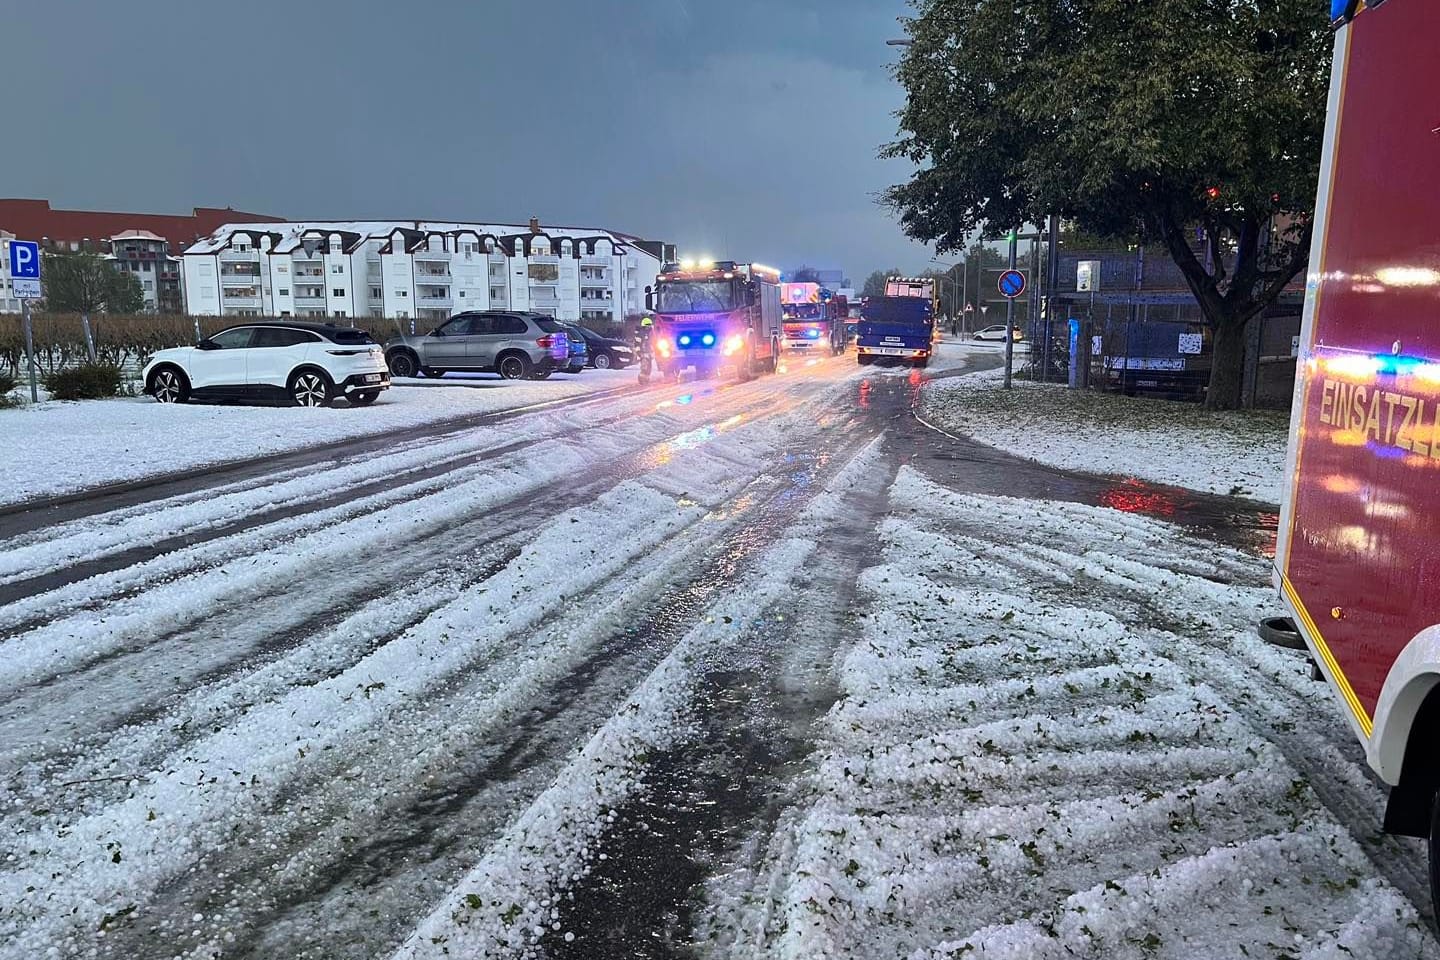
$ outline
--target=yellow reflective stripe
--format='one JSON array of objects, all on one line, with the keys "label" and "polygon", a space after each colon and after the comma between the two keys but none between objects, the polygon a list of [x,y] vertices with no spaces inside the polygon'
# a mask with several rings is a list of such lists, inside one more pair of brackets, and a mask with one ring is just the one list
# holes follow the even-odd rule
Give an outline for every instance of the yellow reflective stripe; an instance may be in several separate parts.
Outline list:
[{"label": "yellow reflective stripe", "polygon": [[1373,731],[1373,720],[1365,711],[1351,685],[1328,646],[1289,578],[1282,573],[1282,586],[1303,625],[1325,663],[1335,683],[1358,722],[1366,738],[1370,738]]}]

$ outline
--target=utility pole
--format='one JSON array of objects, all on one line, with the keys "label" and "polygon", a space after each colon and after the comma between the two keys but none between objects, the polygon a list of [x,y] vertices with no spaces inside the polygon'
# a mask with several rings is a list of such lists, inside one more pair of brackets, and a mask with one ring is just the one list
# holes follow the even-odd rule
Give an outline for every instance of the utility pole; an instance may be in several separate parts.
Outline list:
[{"label": "utility pole", "polygon": [[967,251],[961,260],[962,274],[961,310],[962,336],[968,333],[968,277],[969,269]]}]

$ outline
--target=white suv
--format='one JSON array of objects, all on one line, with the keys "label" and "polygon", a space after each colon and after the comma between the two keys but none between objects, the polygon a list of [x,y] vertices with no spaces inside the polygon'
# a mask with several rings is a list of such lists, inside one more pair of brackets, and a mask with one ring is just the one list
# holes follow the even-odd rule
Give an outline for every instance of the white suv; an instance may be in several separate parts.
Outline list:
[{"label": "white suv", "polygon": [[342,396],[355,406],[372,403],[391,382],[381,346],[363,330],[326,324],[279,321],[263,321],[227,329],[193,346],[158,351],[142,373],[146,392],[161,402],[183,402],[189,399],[275,399],[303,406],[325,406]]}]

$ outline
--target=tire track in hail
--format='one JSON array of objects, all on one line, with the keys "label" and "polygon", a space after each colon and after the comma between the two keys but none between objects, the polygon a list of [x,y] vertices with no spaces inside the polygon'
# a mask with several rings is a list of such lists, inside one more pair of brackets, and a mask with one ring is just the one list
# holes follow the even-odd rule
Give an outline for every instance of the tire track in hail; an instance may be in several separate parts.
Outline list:
[{"label": "tire track in hail", "polygon": [[[708,598],[727,584],[737,564],[775,538],[784,527],[786,519],[803,500],[810,485],[808,481],[801,484],[794,475],[799,469],[793,461],[778,473],[763,464],[758,475],[770,489],[767,495],[758,498],[755,489],[748,488],[731,499],[746,497],[757,500],[747,511],[765,511],[770,520],[743,523],[745,536],[728,536],[743,517],[737,517],[731,526],[717,529],[707,534],[707,542],[720,545],[719,554],[706,561],[702,570],[694,570],[689,575],[688,585],[678,587],[680,593],[663,593],[651,603],[665,609],[680,603],[683,596],[693,597],[688,603],[699,609]],[[646,651],[639,666],[663,654],[675,637],[682,634],[690,616],[680,617],[671,612],[669,627],[657,626],[658,633],[612,636],[608,642],[624,649]],[[584,702],[580,691],[591,688],[595,677],[603,676],[604,669],[595,670],[585,665],[588,661],[582,660],[575,675],[580,682],[564,682],[555,688],[551,701],[558,699],[568,704]],[[503,782],[505,775],[513,773],[518,758],[513,755],[498,757],[487,775],[465,770],[464,781],[484,788],[494,778]],[[434,808],[441,823],[455,823],[456,799],[447,799],[455,790],[455,784],[440,784],[434,791],[442,798]],[[832,443],[849,445],[862,437],[846,428],[852,425],[848,419],[832,418],[823,432]],[[419,806],[412,806],[408,812],[398,816],[388,812],[385,819],[390,823],[409,824],[413,818],[422,816],[429,801],[420,797]],[[523,723],[517,726],[509,740],[523,751],[525,743],[532,743],[535,738],[534,727]],[[384,862],[395,863],[400,851],[424,842],[423,836],[408,840],[386,850],[392,856]],[[535,718],[542,728],[561,722],[543,710]],[[685,581],[686,568],[662,572],[671,581]],[[274,877],[273,871],[265,866],[266,859],[262,857],[256,878]],[[633,598],[625,599],[632,588],[621,584],[617,603],[633,602]],[[616,683],[612,696],[622,696],[628,688],[627,683]],[[468,696],[462,687],[456,691],[454,702],[462,702]],[[237,866],[232,863],[225,867],[226,874],[233,876]],[[556,748],[568,747],[569,741],[561,736]],[[536,767],[532,757],[529,763],[520,762],[527,771]],[[809,470],[812,480],[826,464],[821,464],[819,468]],[[143,945],[147,938],[142,930],[136,945]],[[115,944],[121,939],[112,934],[106,944]],[[594,663],[606,663],[609,658],[602,654]],[[652,622],[661,626],[668,621],[657,617]],[[593,674],[591,683],[584,683],[582,679]],[[364,857],[352,858],[351,862],[364,862]],[[455,839],[462,842],[465,838],[462,831]],[[413,820],[416,824],[436,821]],[[182,916],[189,907],[178,909]],[[173,893],[166,897],[167,901],[175,898]],[[603,589],[605,585],[598,585],[593,589]],[[704,570],[714,571],[707,575]]]}]

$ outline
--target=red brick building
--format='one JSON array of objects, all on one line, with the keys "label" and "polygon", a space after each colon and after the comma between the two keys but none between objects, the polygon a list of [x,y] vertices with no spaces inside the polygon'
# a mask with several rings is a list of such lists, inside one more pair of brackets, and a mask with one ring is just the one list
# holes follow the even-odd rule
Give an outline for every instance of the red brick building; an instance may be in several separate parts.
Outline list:
[{"label": "red brick building", "polygon": [[107,212],[53,209],[46,199],[0,199],[0,229],[18,239],[40,241],[45,248],[71,250],[89,250],[102,253],[109,252],[108,239],[126,231],[139,230],[155,234],[168,242],[172,253],[179,256],[185,247],[229,222],[282,222],[282,218],[224,208],[196,208],[188,215]]},{"label": "red brick building", "polygon": [[[53,209],[46,199],[0,199],[0,248],[13,239],[37,241],[47,250],[94,252],[108,257],[117,271],[137,273],[148,311],[177,312],[184,308],[179,259],[187,246],[230,222],[281,222],[281,218],[223,208],[195,208],[190,215],[103,212]],[[0,312],[18,311],[20,303],[12,298],[7,263],[0,263]]]}]

